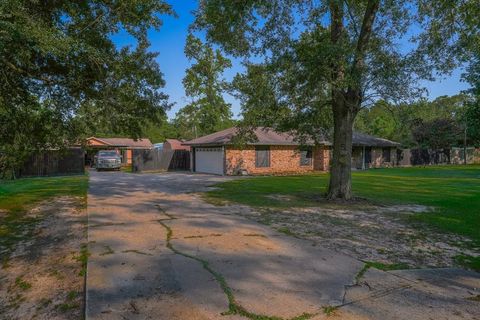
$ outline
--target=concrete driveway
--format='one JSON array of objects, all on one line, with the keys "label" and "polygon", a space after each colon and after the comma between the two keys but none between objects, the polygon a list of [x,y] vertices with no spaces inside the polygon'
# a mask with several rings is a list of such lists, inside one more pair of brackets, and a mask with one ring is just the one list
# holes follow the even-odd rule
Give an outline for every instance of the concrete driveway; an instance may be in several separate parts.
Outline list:
[{"label": "concrete driveway", "polygon": [[[159,174],[131,174],[119,172],[97,172],[91,171],[88,201],[89,226],[88,231],[90,256],[87,270],[86,319],[292,319],[325,318],[331,311],[342,319],[452,319],[475,319],[480,313],[479,302],[474,301],[480,287],[480,278],[477,274],[460,270],[406,271],[389,273],[373,270],[367,272],[358,286],[355,277],[363,267],[363,263],[348,256],[324,249],[309,242],[285,235],[235,214],[244,209],[238,206],[216,207],[203,202],[195,192],[205,191],[212,185],[230,178],[206,175],[177,173]],[[441,286],[448,279],[449,289]],[[343,306],[335,311],[333,306]]]}]

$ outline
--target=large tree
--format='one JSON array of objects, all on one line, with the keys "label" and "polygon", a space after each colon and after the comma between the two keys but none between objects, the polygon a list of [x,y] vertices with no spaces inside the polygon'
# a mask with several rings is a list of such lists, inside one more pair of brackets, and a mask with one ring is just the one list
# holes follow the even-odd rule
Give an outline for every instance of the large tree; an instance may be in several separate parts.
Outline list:
[{"label": "large tree", "polygon": [[[173,14],[169,5],[160,0],[135,0],[113,1],[108,0],[54,1],[2,0],[0,4],[0,169],[13,169],[28,153],[47,148],[59,148],[78,141],[88,130],[97,127],[108,128],[112,132],[124,132],[133,137],[139,137],[145,119],[156,117],[160,111],[168,107],[165,96],[160,90],[165,84],[155,59],[156,54],[148,52],[147,30],[161,28],[161,14]],[[118,48],[112,40],[112,36],[121,30],[128,32],[135,40],[135,46]]]},{"label": "large tree", "polygon": [[185,48],[185,56],[194,63],[187,69],[183,82],[186,94],[192,101],[182,108],[176,115],[175,123],[182,129],[184,138],[194,138],[221,130],[232,125],[230,104],[225,101],[223,96],[228,88],[228,83],[223,76],[224,71],[231,66],[231,61],[227,58],[223,56],[220,50],[216,50],[209,45],[204,43],[198,38],[191,34],[187,38]]},{"label": "large tree", "polygon": [[[272,69],[272,78],[283,83],[276,87],[276,97],[293,111],[296,107],[296,99],[308,104],[310,109],[321,108],[326,105],[330,107],[333,118],[334,135],[333,140],[333,156],[328,197],[332,199],[348,199],[352,197],[351,176],[352,126],[359,109],[380,97],[387,101],[407,100],[415,93],[417,78],[432,78],[434,72],[443,73],[452,69],[468,55],[462,49],[467,45],[469,36],[477,31],[477,26],[466,22],[478,20],[479,11],[478,0],[469,0],[460,2],[445,0],[426,1],[388,0],[327,0],[321,1],[299,0],[257,0],[250,1],[202,0],[196,15],[195,27],[206,30],[208,39],[219,44],[229,53],[254,62],[261,60]],[[312,112],[314,116],[323,112]],[[328,101],[322,101],[325,94]],[[302,96],[306,92],[310,95]]]}]

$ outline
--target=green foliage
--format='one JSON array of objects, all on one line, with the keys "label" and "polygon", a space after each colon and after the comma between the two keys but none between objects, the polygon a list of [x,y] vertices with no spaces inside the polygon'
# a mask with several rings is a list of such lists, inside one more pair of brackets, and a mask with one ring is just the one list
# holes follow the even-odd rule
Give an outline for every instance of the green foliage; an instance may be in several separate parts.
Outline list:
[{"label": "green foliage", "polygon": [[[480,186],[478,179],[479,165],[470,165],[466,166],[441,166],[381,169],[353,172],[353,184],[356,196],[370,199],[373,203],[386,204],[419,204],[435,208],[435,213],[420,213],[412,216],[413,221],[421,221],[445,231],[451,232],[470,237],[480,246],[480,235],[478,231],[480,224]],[[217,185],[218,189],[207,193],[206,197],[219,201],[229,201],[259,207],[296,207],[325,205],[324,198],[317,196],[325,193],[327,189],[328,175],[324,174],[314,175],[279,177],[258,177],[231,181]],[[291,201],[280,201],[271,195],[284,195],[289,197]]]},{"label": "green foliage", "polygon": [[[118,2],[89,0],[80,2],[62,1],[43,2],[20,0],[5,0],[0,3],[0,68],[1,72],[0,91],[0,171],[10,170],[21,163],[26,156],[34,151],[49,148],[59,148],[77,141],[89,131],[101,126],[115,132],[123,130],[133,137],[139,137],[144,119],[154,117],[158,111],[167,108],[166,96],[158,90],[165,85],[155,59],[156,54],[148,52],[147,29],[152,28],[158,29],[161,25],[160,14],[173,14],[170,6],[163,1],[153,0],[131,0]],[[117,48],[111,39],[111,35],[117,33],[122,28],[136,39],[136,47]]]},{"label": "green foliage", "polygon": [[322,309],[324,314],[328,317],[334,315],[336,311],[337,311],[339,307],[337,306],[332,306],[328,305],[330,306],[323,306]]},{"label": "green foliage", "polygon": [[480,257],[475,257],[467,255],[459,255],[454,258],[457,263],[462,266],[469,268],[478,272],[480,272]]},{"label": "green foliage", "polygon": [[445,119],[436,119],[428,122],[418,121],[412,131],[414,139],[421,148],[430,148],[434,150],[444,149],[448,149],[455,145],[459,140],[461,131],[460,129],[453,120]]},{"label": "green foliage", "polygon": [[466,108],[464,116],[466,126],[469,140],[476,146],[480,146],[480,95],[475,102],[471,102]]},{"label": "green foliage", "polygon": [[[458,144],[457,141],[462,140],[460,134],[464,125],[465,113],[471,97],[465,94],[460,94],[453,96],[441,96],[432,101],[428,101],[423,99],[415,102],[396,105],[391,104],[384,101],[379,101],[370,108],[361,110],[358,115],[355,122],[355,129],[359,131],[393,140],[399,142],[405,147],[416,147],[439,148],[448,147]],[[423,130],[423,138],[418,136]],[[441,136],[437,133],[442,130]]]},{"label": "green foliage", "polygon": [[203,44],[201,40],[192,35],[188,35],[185,50],[186,57],[194,61],[193,65],[187,69],[183,82],[186,94],[193,101],[178,111],[174,121],[175,125],[183,138],[189,139],[208,134],[230,127],[233,123],[231,119],[232,115],[229,104],[225,102],[223,95],[229,85],[222,76],[224,71],[231,66],[231,61],[223,56],[219,50],[214,50],[211,46]]}]

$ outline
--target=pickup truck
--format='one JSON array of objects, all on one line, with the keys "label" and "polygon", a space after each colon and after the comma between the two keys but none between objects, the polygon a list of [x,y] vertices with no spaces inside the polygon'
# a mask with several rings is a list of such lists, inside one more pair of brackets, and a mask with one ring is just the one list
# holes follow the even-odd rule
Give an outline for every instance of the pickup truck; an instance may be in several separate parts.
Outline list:
[{"label": "pickup truck", "polygon": [[100,150],[95,157],[95,167],[97,171],[99,171],[103,169],[107,169],[120,170],[122,161],[122,157],[115,151],[109,150]]}]

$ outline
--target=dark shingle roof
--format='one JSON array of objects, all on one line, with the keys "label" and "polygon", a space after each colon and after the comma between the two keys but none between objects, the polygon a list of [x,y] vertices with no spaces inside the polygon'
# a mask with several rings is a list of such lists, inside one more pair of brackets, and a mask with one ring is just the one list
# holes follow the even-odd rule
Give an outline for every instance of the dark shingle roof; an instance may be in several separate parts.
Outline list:
[{"label": "dark shingle roof", "polygon": [[352,138],[353,138],[352,142],[354,146],[363,146],[384,147],[391,147],[400,146],[400,143],[366,134],[358,132],[354,132]]}]

